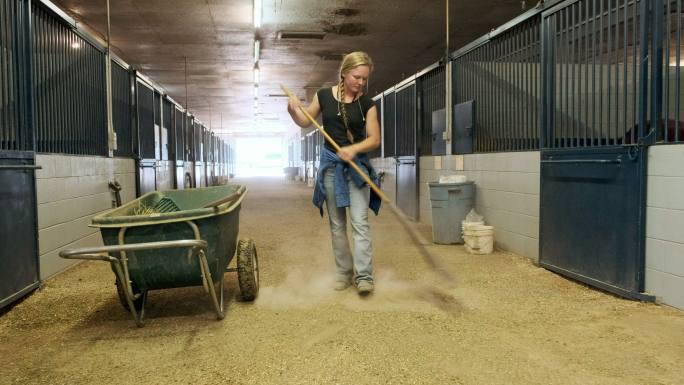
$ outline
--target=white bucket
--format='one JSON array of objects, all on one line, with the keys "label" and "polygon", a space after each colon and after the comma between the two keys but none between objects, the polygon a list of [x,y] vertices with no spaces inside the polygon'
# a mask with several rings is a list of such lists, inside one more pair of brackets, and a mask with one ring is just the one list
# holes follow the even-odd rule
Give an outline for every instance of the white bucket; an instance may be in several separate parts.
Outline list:
[{"label": "white bucket", "polygon": [[493,226],[477,225],[468,224],[463,231],[463,235],[466,251],[472,254],[490,254],[493,250],[493,240],[494,228]]},{"label": "white bucket", "polygon": [[472,222],[467,222],[464,220],[463,219],[461,229],[463,234],[466,229],[472,227],[484,226],[484,221]]}]

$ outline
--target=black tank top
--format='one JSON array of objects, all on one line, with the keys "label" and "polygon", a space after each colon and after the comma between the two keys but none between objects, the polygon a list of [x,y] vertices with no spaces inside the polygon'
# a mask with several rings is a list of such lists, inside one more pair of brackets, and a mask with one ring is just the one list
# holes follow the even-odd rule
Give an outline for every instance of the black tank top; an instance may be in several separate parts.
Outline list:
[{"label": "black tank top", "polygon": [[[322,88],[317,91],[317,95],[322,115],[323,127],[339,146],[343,147],[351,144],[348,139],[346,134],[346,130],[341,112],[341,106],[334,97],[332,92],[332,88]],[[373,101],[365,94],[358,99],[350,103],[344,103],[348,121],[348,127],[351,132],[355,143],[366,139],[365,118],[368,111],[373,105]],[[325,146],[334,152],[334,147],[326,141]]]}]

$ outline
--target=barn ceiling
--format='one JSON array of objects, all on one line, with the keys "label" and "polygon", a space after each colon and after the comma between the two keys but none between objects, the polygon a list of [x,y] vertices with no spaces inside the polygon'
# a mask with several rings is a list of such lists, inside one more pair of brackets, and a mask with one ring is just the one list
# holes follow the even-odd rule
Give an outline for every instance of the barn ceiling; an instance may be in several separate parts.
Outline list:
[{"label": "barn ceiling", "polygon": [[[368,51],[376,65],[369,84],[370,94],[377,94],[443,57],[446,49],[446,1],[414,0],[371,1],[363,0],[262,0],[261,26],[255,27],[253,0],[110,0],[111,40],[114,53],[163,87],[167,93],[220,135],[281,135],[297,129],[286,114],[286,101],[278,85],[285,84],[307,102],[316,88],[335,83],[341,55],[356,50]],[[449,4],[450,52],[462,46],[529,9],[534,3],[517,0],[490,0],[468,1],[451,0]],[[81,23],[102,37],[106,37],[106,0],[55,0],[56,4]],[[258,60],[255,64],[255,40],[259,47]],[[258,86],[255,92],[255,68],[258,68]]]}]

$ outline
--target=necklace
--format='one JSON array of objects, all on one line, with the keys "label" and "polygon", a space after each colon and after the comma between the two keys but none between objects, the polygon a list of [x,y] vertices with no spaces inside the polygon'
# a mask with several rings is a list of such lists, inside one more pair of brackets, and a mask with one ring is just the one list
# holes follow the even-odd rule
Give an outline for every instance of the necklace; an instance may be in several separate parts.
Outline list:
[{"label": "necklace", "polygon": [[[365,117],[363,113],[363,110],[360,103],[360,99],[359,97],[356,101],[362,118],[362,121],[365,122]],[[338,110],[337,116],[341,116],[341,107],[340,107],[342,102],[338,100],[338,106],[337,104]]]}]

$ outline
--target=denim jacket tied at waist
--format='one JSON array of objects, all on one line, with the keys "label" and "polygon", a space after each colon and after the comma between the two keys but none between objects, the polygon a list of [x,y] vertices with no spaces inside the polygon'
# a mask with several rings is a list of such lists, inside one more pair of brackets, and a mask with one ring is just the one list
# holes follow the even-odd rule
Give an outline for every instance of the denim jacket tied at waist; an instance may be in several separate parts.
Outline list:
[{"label": "denim jacket tied at waist", "polygon": [[[346,182],[349,177],[358,188],[368,185],[361,176],[352,168],[332,151],[322,145],[320,160],[320,164],[317,176],[312,200],[314,205],[319,208],[321,216],[323,216],[323,204],[326,199],[326,193],[324,185],[324,176],[329,167],[335,167],[335,192],[336,204],[338,208],[350,206],[350,199],[348,185]],[[380,189],[380,184],[378,176],[371,164],[367,154],[359,154],[355,157],[354,161],[370,178]],[[370,195],[369,207],[377,216],[381,205],[381,198],[371,188]]]}]

